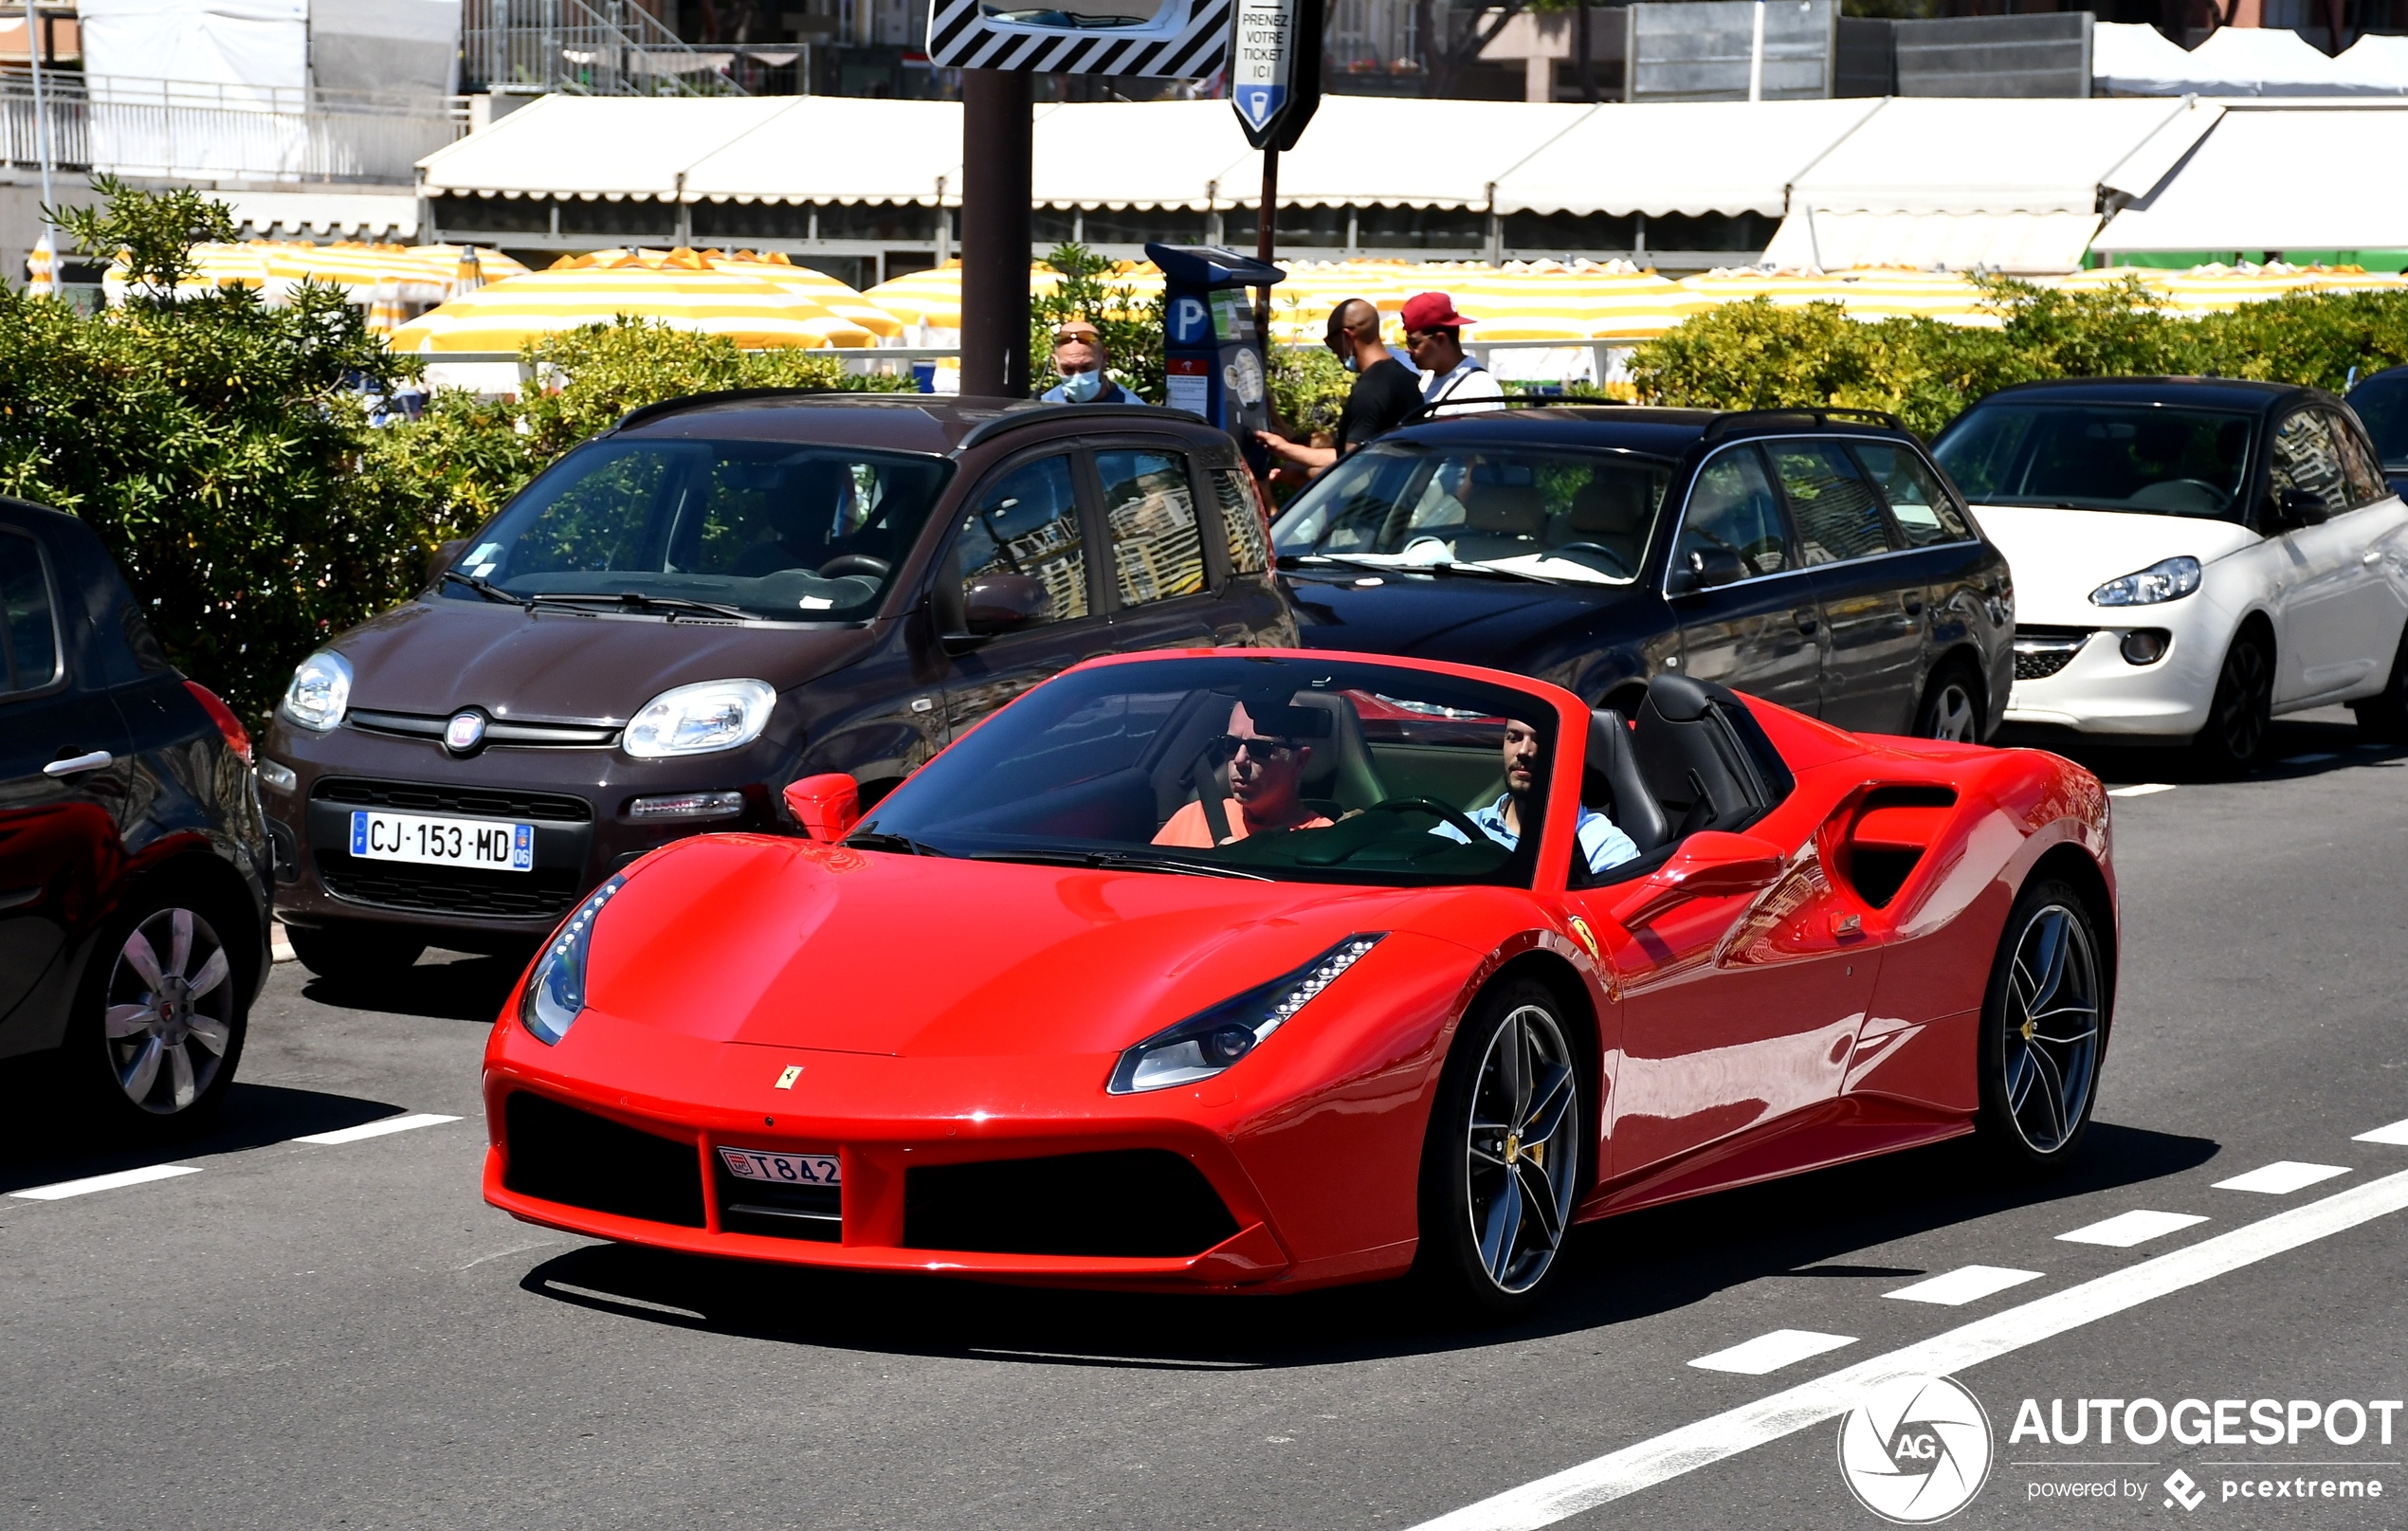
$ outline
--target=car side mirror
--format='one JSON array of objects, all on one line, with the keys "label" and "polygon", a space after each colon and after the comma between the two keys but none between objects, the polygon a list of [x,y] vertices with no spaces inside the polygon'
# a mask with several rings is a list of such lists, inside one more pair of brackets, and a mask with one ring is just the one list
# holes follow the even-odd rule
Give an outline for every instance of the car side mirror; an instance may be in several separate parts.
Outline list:
[{"label": "car side mirror", "polygon": [[1015,574],[983,574],[964,590],[963,613],[966,631],[975,636],[989,637],[1023,629],[1045,614],[1051,603],[1050,592],[1042,581],[1032,576]]},{"label": "car side mirror", "polygon": [[1739,555],[1724,547],[1691,549],[1675,563],[1671,586],[1674,593],[1685,593],[1732,583],[1742,576],[1743,571]]},{"label": "car side mirror", "polygon": [[2285,521],[2301,526],[2312,526],[2322,524],[2330,519],[2332,512],[2325,497],[2313,491],[2292,488],[2281,491],[2278,501],[2279,511]]},{"label": "car side mirror", "polygon": [[1698,830],[1683,840],[1671,858],[1643,882],[1614,912],[1614,919],[1628,930],[1643,926],[1676,905],[1692,899],[1724,897],[1759,891],[1777,883],[1786,872],[1789,858],[1779,846],[1758,837],[1717,830]]},{"label": "car side mirror", "polygon": [[425,571],[426,581],[430,584],[438,580],[442,573],[455,562],[466,547],[468,538],[456,538],[442,542],[429,556]]},{"label": "car side mirror", "polygon": [[829,773],[799,778],[785,787],[782,796],[789,814],[810,838],[826,843],[840,841],[861,819],[858,783],[847,773]]}]

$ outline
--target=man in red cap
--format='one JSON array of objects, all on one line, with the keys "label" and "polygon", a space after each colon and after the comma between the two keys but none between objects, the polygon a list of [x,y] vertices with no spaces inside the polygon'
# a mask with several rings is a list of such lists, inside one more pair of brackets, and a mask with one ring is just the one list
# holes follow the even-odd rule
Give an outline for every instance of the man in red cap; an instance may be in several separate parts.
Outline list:
[{"label": "man in red cap", "polygon": [[1493,376],[1462,350],[1460,329],[1476,321],[1455,312],[1449,293],[1426,291],[1408,300],[1403,308],[1402,319],[1409,354],[1421,372],[1420,392],[1425,406],[1451,400],[1455,405],[1443,412],[1449,416],[1502,406],[1469,402],[1502,400],[1504,392]]}]

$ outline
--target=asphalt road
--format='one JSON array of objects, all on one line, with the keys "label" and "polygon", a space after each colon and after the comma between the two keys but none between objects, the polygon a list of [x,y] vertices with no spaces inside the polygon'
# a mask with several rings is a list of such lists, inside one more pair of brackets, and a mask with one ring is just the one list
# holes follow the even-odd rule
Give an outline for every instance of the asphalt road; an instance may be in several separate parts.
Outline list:
[{"label": "asphalt road", "polygon": [[[167,1163],[198,1171],[54,1200],[0,1194],[0,1526],[333,1526],[1411,1527],[1450,1514],[1450,1525],[1866,1527],[1882,1523],[1849,1496],[1817,1379],[1896,1356],[1941,1358],[1988,1412],[1996,1463],[1958,1525],[2388,1526],[2408,1524],[2408,1411],[2354,1443],[2247,1444],[2248,1402],[2408,1397],[2408,1143],[2356,1140],[2407,1116],[2408,752],[2362,748],[2339,712],[2278,729],[2279,764],[2242,783],[2197,781],[2156,754],[2087,756],[2113,783],[2171,785],[2115,804],[2126,936],[2120,1014],[2088,1158],[2044,1186],[2002,1182],[1957,1144],[1629,1217],[1580,1233],[1560,1299],[1539,1321],[1503,1332],[1454,1329],[1378,1287],[1272,1301],[1138,1298],[784,1274],[597,1245],[514,1222],[481,1203],[477,1066],[485,1026],[513,975],[493,960],[430,958],[389,993],[346,992],[282,964],[257,1013],[242,1080],[215,1131],[173,1157],[111,1152],[80,1139],[30,1072],[0,1079],[0,1194]],[[2079,1414],[2078,1398],[2241,1400],[2235,1445],[2009,1439],[2024,1399]],[[1691,1363],[1784,1330],[1827,1349],[1753,1376]],[[1976,1265],[2026,1275],[1957,1306],[1888,1295]],[[2121,1248],[2059,1236],[2139,1210],[2203,1219]],[[2338,1171],[2289,1192],[2219,1188],[2216,1182],[2286,1161]],[[348,1141],[296,1142],[405,1113],[458,1118]],[[2381,1483],[2381,1500],[2321,1497],[2325,1479]],[[1559,1496],[1517,1491],[1558,1473]],[[2186,1472],[2188,1509],[2162,1484]],[[2106,1482],[2114,1500],[2063,1496]]]}]

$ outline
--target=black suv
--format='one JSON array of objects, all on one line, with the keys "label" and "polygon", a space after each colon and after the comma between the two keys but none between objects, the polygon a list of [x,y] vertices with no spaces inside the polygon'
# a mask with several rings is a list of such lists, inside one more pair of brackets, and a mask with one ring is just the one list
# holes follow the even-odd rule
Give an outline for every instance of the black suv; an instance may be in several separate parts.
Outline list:
[{"label": "black suv", "polygon": [[0,1057],[57,1052],[72,1087],[120,1129],[175,1124],[195,1119],[222,1099],[237,1069],[249,1007],[268,970],[268,850],[244,727],[217,698],[172,669],[112,559],[82,520],[38,506],[0,499]]},{"label": "black suv", "polygon": [[763,391],[694,397],[642,410],[563,457],[457,548],[418,597],[335,638],[300,666],[266,739],[260,775],[279,852],[276,899],[299,959],[319,973],[364,975],[410,963],[424,947],[522,951],[617,868],[680,836],[720,829],[793,830],[782,789],[804,776],[849,773],[867,807],[976,720],[1059,670],[1097,654],[1163,647],[1292,647],[1295,628],[1269,571],[1264,507],[1231,437],[1183,412],[1128,405],[1055,407],[998,399]]},{"label": "black suv", "polygon": [[1639,408],[1550,406],[1443,417],[1387,435],[1319,478],[1277,520],[1273,540],[1306,646],[1452,660],[1519,670],[1632,715],[1649,679],[1669,672],[1725,684],[1853,730],[1982,742],[1996,730],[2012,682],[2013,596],[2009,569],[1917,438],[1889,414],[1839,410],[1724,412]]}]

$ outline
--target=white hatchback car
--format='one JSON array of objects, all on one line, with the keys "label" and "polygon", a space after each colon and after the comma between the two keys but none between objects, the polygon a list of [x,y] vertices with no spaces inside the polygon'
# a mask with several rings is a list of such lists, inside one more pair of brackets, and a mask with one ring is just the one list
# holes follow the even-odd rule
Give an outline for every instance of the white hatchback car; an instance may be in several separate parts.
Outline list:
[{"label": "white hatchback car", "polygon": [[2262,753],[2271,716],[2341,702],[2352,704],[2363,728],[2387,739],[2408,736],[2408,509],[2387,483],[2361,422],[2332,394],[2289,385],[2200,378],[2135,378],[2023,384],[1991,394],[1955,419],[1933,448],[2012,567],[2016,597],[2016,677],[2004,720],[2143,742],[2193,740],[2216,764],[2244,768]]}]

